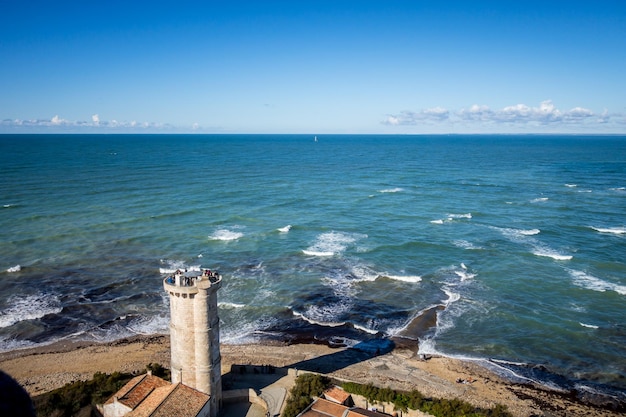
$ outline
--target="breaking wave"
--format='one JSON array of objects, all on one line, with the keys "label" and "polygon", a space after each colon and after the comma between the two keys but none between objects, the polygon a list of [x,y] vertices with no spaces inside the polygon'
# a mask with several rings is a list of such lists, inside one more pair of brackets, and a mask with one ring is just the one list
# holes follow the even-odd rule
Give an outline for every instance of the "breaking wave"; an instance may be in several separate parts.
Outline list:
[{"label": "breaking wave", "polygon": [[364,235],[336,232],[332,232],[322,233],[316,239],[313,245],[302,251],[304,254],[312,256],[331,256],[343,253],[344,251],[358,240],[368,236]]},{"label": "breaking wave", "polygon": [[404,189],[399,187],[395,187],[395,188],[379,190],[379,193],[395,193],[399,192],[404,191]]},{"label": "breaking wave", "polygon": [[574,284],[582,288],[599,292],[612,291],[622,295],[626,295],[626,286],[609,282],[588,274],[582,271],[574,270],[568,270],[569,273],[573,280]]},{"label": "breaking wave", "polygon": [[207,237],[211,240],[226,241],[231,241],[236,240],[244,236],[243,232],[239,232],[227,229],[218,229],[212,234]]},{"label": "breaking wave", "polygon": [[621,235],[622,234],[626,234],[626,228],[624,227],[605,228],[601,228],[590,226],[590,228],[600,233],[615,234]]},{"label": "breaking wave", "polygon": [[49,314],[57,314],[61,312],[63,308],[58,297],[54,295],[39,294],[22,297],[14,296],[8,300],[9,307],[0,312],[0,328],[8,327],[22,321],[39,319]]}]

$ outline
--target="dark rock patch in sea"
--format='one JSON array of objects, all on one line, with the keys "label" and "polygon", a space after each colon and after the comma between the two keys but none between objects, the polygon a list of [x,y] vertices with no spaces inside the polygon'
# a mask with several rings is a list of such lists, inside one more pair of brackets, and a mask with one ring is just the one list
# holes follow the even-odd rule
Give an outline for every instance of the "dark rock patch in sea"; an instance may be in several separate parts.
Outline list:
[{"label": "dark rock patch in sea", "polygon": [[415,311],[405,309],[401,306],[396,306],[381,302],[377,302],[370,299],[342,294],[337,294],[324,287],[320,287],[294,298],[290,308],[294,315],[312,324],[335,329],[335,334],[343,336],[343,328],[349,328],[363,334],[375,335],[379,334],[388,334],[390,329],[402,328]]},{"label": "dark rock patch in sea", "polygon": [[361,344],[364,348],[373,340],[384,338],[382,333],[372,334],[356,328],[351,323],[345,323],[333,326],[329,326],[313,323],[304,319],[300,316],[294,315],[290,309],[285,309],[275,316],[276,321],[268,327],[256,332],[255,336],[262,340],[291,344],[307,343],[316,344],[322,344],[334,347],[355,347]]},{"label": "dark rock patch in sea", "polygon": [[416,340],[426,335],[437,327],[437,316],[438,312],[445,309],[445,307],[440,305],[439,306],[435,306],[423,311],[410,321],[410,322],[403,330],[399,332],[397,336]]}]

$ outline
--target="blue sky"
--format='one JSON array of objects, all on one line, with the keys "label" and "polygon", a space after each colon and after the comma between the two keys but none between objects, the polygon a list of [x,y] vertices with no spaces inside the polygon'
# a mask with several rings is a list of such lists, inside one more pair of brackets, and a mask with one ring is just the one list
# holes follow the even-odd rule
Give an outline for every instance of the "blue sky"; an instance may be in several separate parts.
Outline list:
[{"label": "blue sky", "polygon": [[25,132],[106,132],[299,133],[626,133],[626,1],[366,1],[234,1],[175,2],[113,1],[99,2],[0,0],[0,133]]}]

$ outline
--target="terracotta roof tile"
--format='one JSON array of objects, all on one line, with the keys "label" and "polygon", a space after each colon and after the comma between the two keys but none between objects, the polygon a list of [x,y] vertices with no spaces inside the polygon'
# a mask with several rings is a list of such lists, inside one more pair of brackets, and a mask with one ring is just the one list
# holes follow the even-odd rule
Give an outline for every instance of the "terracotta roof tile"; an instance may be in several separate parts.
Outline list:
[{"label": "terracotta roof tile", "polygon": [[117,397],[118,401],[132,409],[134,409],[156,388],[171,384],[170,383],[158,377],[151,375],[146,374],[135,377],[126,384],[105,403],[109,404],[115,401],[115,397]]},{"label": "terracotta roof tile", "polygon": [[323,392],[325,398],[332,401],[342,404],[345,404],[348,399],[350,398],[350,394],[344,390],[339,387],[335,386]]},{"label": "terracotta roof tile", "polygon": [[175,385],[169,384],[169,385],[157,388],[153,391],[150,394],[137,408],[128,413],[125,417],[150,417],[155,410],[167,397],[175,387]]},{"label": "terracotta roof tile", "polygon": [[200,392],[194,389],[178,383],[172,391],[151,415],[151,417],[168,417],[172,416],[183,417],[196,417],[209,400],[209,395]]},{"label": "terracotta roof tile", "polygon": [[341,417],[348,407],[342,405],[335,402],[320,398],[315,402],[311,408],[312,410],[320,413],[326,416]]},{"label": "terracotta roof tile", "polygon": [[310,409],[305,413],[301,417],[375,417],[388,417],[388,415],[356,407],[352,408],[321,398],[314,402]]}]

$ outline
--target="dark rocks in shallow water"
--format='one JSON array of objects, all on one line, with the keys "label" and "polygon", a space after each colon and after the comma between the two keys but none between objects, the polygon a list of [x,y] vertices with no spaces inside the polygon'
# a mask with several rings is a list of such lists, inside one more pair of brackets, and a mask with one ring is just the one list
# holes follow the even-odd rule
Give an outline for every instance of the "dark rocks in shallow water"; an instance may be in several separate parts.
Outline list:
[{"label": "dark rocks in shallow water", "polygon": [[626,395],[621,392],[622,399],[617,398],[608,394],[598,392],[585,389],[577,389],[572,392],[572,395],[579,401],[585,404],[589,404],[601,408],[621,413],[626,413]]}]

